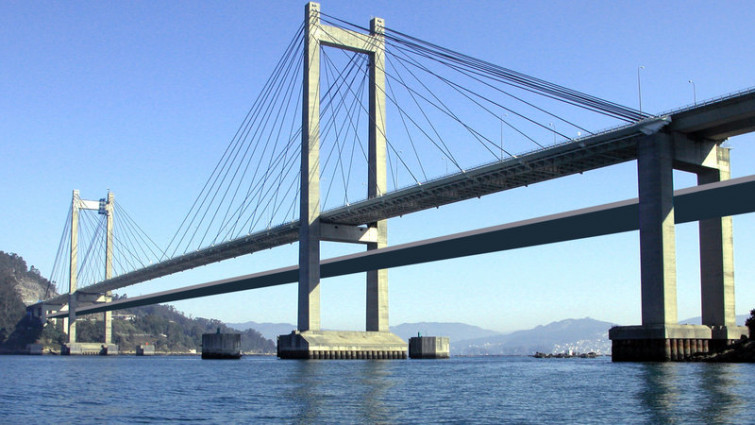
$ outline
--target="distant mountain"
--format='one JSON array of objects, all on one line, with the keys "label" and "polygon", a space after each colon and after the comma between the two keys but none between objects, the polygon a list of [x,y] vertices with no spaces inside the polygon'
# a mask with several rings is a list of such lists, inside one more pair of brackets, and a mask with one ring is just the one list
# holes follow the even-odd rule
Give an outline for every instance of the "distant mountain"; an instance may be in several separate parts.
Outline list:
[{"label": "distant mountain", "polygon": [[252,321],[240,323],[225,323],[229,327],[241,331],[245,331],[249,329],[254,329],[267,339],[274,341],[277,341],[277,336],[291,333],[291,331],[296,329],[296,325],[284,323],[259,323]]},{"label": "distant mountain", "polygon": [[454,341],[473,339],[495,336],[496,335],[501,335],[501,333],[466,324],[460,323],[419,322],[421,323],[406,323],[391,327],[390,330],[399,337],[406,341],[411,337],[415,337],[419,333],[428,336],[448,336],[453,346]]},{"label": "distant mountain", "polygon": [[[691,318],[679,321],[680,324],[689,324],[698,325],[702,323],[702,319],[699,315],[698,317]],[[751,316],[748,313],[743,315],[736,315],[736,323],[740,326],[744,326],[745,320]]]},{"label": "distant mountain", "polygon": [[[390,327],[391,331],[406,341],[419,332],[423,335],[434,336],[448,336],[453,341],[464,339],[480,338],[488,336],[500,335],[501,333],[462,323],[451,323],[421,322],[419,323],[406,323]],[[253,329],[259,332],[266,338],[276,341],[277,336],[287,334],[296,328],[296,325],[285,323],[259,323],[252,321],[240,323],[225,323],[228,327],[242,331],[249,329]]]},{"label": "distant mountain", "polygon": [[531,329],[514,332],[509,334],[462,340],[451,340],[451,355],[530,355],[536,352],[555,353],[570,351],[584,353],[592,351],[601,354],[610,354],[611,344],[608,338],[608,331],[613,324],[588,318],[582,319],[567,319]]},{"label": "distant mountain", "polygon": [[[611,345],[608,339],[608,330],[613,324],[586,318],[584,319],[569,319],[530,329],[506,334],[462,323],[428,322],[406,323],[390,327],[391,331],[405,341],[419,333],[425,336],[446,336],[450,338],[451,354],[456,355],[529,355],[537,352],[556,353],[570,350],[578,352],[594,352],[609,355]],[[295,325],[283,323],[259,323],[250,321],[241,323],[226,323],[231,328],[242,331],[254,329],[265,337],[274,341],[278,335],[288,334],[295,329]]]}]

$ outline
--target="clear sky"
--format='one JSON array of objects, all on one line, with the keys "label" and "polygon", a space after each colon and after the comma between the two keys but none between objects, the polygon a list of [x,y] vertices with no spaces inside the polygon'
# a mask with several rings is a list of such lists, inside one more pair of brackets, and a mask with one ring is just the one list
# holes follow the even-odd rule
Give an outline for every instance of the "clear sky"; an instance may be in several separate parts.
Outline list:
[{"label": "clear sky", "polygon": [[[168,242],[303,18],[304,1],[158,2],[36,2],[0,1],[0,175],[4,203],[0,209],[0,250],[17,253],[48,276],[74,188],[86,199],[100,199],[110,189],[135,220],[162,246]],[[364,2],[324,0],[322,12],[365,26],[374,15],[386,19],[386,26],[512,69],[629,106],[638,107],[637,72],[641,69],[643,111],[658,113],[700,101],[755,86],[755,5],[748,1],[707,2],[699,1],[570,1],[375,1]],[[423,321],[463,322],[501,331],[516,330],[570,317],[591,317],[620,324],[640,324],[640,304],[638,233],[623,234],[390,270],[390,324]],[[629,163],[465,202],[389,221],[389,243],[400,243],[544,215],[637,196],[635,164]],[[296,286],[286,286],[179,302],[175,307],[189,314],[229,321],[296,322]],[[295,244],[121,290],[131,296],[290,265],[298,261]],[[358,275],[322,281],[322,326],[333,329],[364,329],[364,277]],[[755,307],[755,220],[751,215],[734,218],[737,313],[742,314]],[[677,226],[679,319],[700,315],[696,224]],[[755,135],[731,138],[733,177],[755,174]],[[325,244],[323,257],[352,252],[357,248]],[[693,176],[677,172],[675,183],[678,188],[694,184]]]}]

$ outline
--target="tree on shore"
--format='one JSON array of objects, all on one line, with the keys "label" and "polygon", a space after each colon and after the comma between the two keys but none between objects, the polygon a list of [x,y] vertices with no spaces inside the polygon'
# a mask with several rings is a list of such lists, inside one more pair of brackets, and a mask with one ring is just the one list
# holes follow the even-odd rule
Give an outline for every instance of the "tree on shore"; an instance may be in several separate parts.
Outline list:
[{"label": "tree on shore", "polygon": [[745,326],[747,326],[749,330],[750,339],[755,340],[755,309],[754,309],[750,311],[751,315],[745,322]]},{"label": "tree on shore", "polygon": [[12,273],[0,270],[0,347],[6,342],[14,331],[18,322],[23,318],[26,312],[25,307],[15,288],[17,281]]}]

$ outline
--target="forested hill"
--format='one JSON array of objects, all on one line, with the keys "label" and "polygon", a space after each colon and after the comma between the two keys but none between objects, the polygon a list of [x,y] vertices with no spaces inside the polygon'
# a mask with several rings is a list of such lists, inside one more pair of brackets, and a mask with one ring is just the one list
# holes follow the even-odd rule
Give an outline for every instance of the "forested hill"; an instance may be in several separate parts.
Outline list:
[{"label": "forested hill", "polygon": [[[32,266],[28,268],[24,259],[17,254],[0,251],[0,350],[5,347],[23,345],[30,342],[25,327],[32,324],[23,321],[26,311],[26,305],[31,304],[42,298],[55,295],[54,287],[44,278],[40,275],[39,270]],[[24,329],[18,329],[20,325],[24,325]]]},{"label": "forested hill", "polygon": [[[21,256],[0,251],[0,352],[15,352],[24,350],[26,344],[37,342],[56,352],[66,339],[61,325],[42,324],[26,315],[26,306],[56,294],[53,287],[32,265],[29,269]],[[121,352],[132,352],[138,344],[148,343],[155,346],[158,352],[175,353],[201,352],[201,334],[206,333],[215,333],[219,328],[221,332],[237,332],[217,320],[187,317],[172,306],[155,305],[114,312],[113,328],[114,340]],[[80,317],[77,323],[77,342],[102,342],[104,337],[104,326],[101,314]],[[246,353],[275,353],[275,342],[265,338],[253,328],[241,332],[241,350]]]},{"label": "forested hill", "polygon": [[[155,346],[157,352],[185,353],[194,350],[201,353],[201,339],[203,333],[215,333],[219,328],[222,333],[237,332],[216,319],[190,318],[170,305],[152,305],[114,312],[113,330],[115,343],[118,344],[120,352],[132,352],[138,344],[148,343]],[[275,342],[265,338],[253,328],[241,332],[241,352],[267,354],[276,352]],[[103,325],[100,313],[95,320],[77,322],[77,331],[80,342],[98,342],[102,340]]]},{"label": "forested hill", "polygon": [[24,305],[31,305],[39,300],[51,297],[57,295],[55,288],[50,282],[41,275],[39,270],[33,266],[27,268],[26,261],[20,256],[14,253],[7,253],[0,250],[0,276],[4,288],[13,287]]}]

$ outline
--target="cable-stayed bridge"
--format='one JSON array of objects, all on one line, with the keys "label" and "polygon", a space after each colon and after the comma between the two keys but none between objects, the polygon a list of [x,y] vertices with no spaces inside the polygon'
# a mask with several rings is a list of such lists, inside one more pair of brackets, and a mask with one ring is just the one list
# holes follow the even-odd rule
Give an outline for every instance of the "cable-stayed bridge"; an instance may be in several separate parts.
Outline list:
[{"label": "cable-stayed bridge", "polygon": [[[285,272],[299,276],[299,331],[319,331],[319,240],[364,243],[373,254],[386,250],[385,219],[636,159],[640,176],[640,204],[657,208],[644,216],[662,223],[660,234],[640,220],[637,226],[653,248],[642,248],[649,253],[668,243],[668,209],[674,204],[669,172],[675,168],[697,173],[701,183],[728,179],[728,151],[720,145],[726,138],[752,131],[755,126],[755,92],[747,91],[659,116],[647,114],[455,52],[386,27],[377,17],[367,29],[321,13],[317,4],[309,4],[306,17],[255,104],[166,250],[158,249],[157,262],[78,289],[79,295],[98,294],[184,270],[296,241],[300,242],[300,267]],[[387,279],[377,271],[368,280],[367,331],[387,331]],[[662,295],[660,308],[648,300],[647,313],[643,294],[643,325],[668,327],[675,320],[675,299]],[[665,263],[670,270],[670,260],[663,255],[643,262],[643,292],[660,281],[661,293],[670,293],[671,280],[662,268],[646,286],[645,264]],[[730,327],[728,305],[733,302],[733,279],[721,307],[709,315],[707,325]],[[47,306],[69,304],[79,296],[65,293],[42,303]],[[615,125],[607,131],[590,131],[580,120],[596,125]],[[335,181],[343,187],[331,193]],[[678,340],[665,334],[660,340]],[[327,55],[333,49],[344,55]],[[78,269],[72,260],[69,271]]]}]

